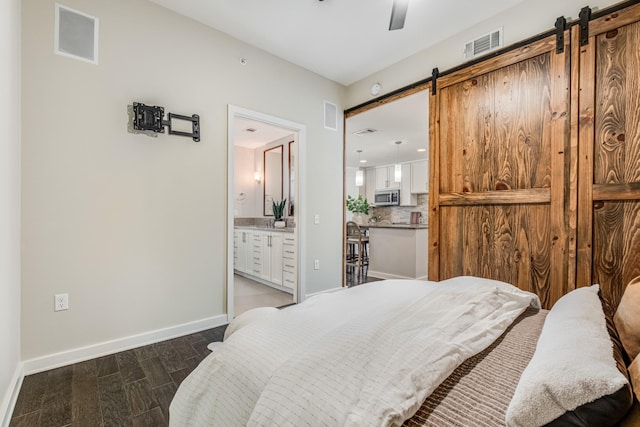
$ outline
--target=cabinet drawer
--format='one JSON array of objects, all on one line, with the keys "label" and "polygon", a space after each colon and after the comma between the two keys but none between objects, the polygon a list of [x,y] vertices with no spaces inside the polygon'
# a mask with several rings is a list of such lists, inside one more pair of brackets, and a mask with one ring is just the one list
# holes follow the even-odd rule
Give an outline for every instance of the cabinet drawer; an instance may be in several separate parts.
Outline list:
[{"label": "cabinet drawer", "polygon": [[296,263],[291,260],[284,259],[283,262],[283,272],[288,272],[294,274],[296,273]]},{"label": "cabinet drawer", "polygon": [[294,273],[284,271],[283,274],[283,286],[292,289],[296,287],[297,279],[297,275]]},{"label": "cabinet drawer", "polygon": [[284,237],[283,240],[283,244],[286,245],[295,245],[295,237]]}]

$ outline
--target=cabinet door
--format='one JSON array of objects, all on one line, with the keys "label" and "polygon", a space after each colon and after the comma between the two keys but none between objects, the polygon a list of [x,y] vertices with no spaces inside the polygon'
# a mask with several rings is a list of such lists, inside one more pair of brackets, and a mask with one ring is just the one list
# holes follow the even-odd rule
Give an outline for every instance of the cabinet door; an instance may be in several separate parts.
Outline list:
[{"label": "cabinet door", "polygon": [[[388,181],[388,189],[400,189],[401,187],[401,181],[400,182],[396,182],[395,179],[395,165],[392,165],[387,167]],[[404,174],[404,170],[401,173]],[[404,176],[404,175],[403,174],[401,180]]]},{"label": "cabinet door", "polygon": [[376,178],[376,168],[368,168],[365,172],[365,184],[366,198],[371,205],[375,205]]},{"label": "cabinet door", "polygon": [[376,190],[384,190],[388,188],[389,184],[389,178],[388,171],[389,171],[388,167],[376,167],[375,170],[375,186]]},{"label": "cabinet door", "polygon": [[253,237],[253,233],[245,230],[239,231],[238,250],[238,270],[241,272],[250,272],[251,269],[249,263],[250,250]]},{"label": "cabinet door", "polygon": [[283,235],[279,232],[270,233],[270,241],[269,245],[270,253],[270,258],[269,262],[270,268],[270,281],[278,285],[283,285]]},{"label": "cabinet door", "polygon": [[407,163],[402,165],[402,178],[400,192],[400,206],[417,206],[417,195],[411,193],[411,164]]},{"label": "cabinet door", "polygon": [[428,193],[428,160],[411,163],[411,193],[419,194]]}]

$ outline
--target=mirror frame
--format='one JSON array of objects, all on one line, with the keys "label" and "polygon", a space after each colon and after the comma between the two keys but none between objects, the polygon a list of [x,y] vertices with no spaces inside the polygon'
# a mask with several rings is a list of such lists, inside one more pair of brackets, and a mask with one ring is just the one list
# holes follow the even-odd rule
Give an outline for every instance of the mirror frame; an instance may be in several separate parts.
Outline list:
[{"label": "mirror frame", "polygon": [[288,143],[288,173],[289,177],[288,186],[289,190],[288,209],[288,216],[292,217],[295,216],[295,175],[291,173],[295,171],[295,161],[297,157],[293,150],[295,147],[295,140],[293,140]]},{"label": "mirror frame", "polygon": [[283,167],[284,169],[283,160],[284,146],[281,144],[268,149],[263,151],[263,216],[267,217],[274,216],[271,209],[271,213],[267,213],[267,175],[268,177],[267,168],[267,153],[276,149],[280,149],[280,168],[279,172],[280,182],[280,197],[282,198],[284,193],[283,176]]}]

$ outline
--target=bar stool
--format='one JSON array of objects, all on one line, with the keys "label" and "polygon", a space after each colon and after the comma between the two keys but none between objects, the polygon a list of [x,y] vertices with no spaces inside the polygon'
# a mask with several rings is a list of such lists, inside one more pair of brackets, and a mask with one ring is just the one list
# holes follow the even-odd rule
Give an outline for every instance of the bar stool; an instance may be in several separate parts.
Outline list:
[{"label": "bar stool", "polygon": [[354,275],[358,284],[362,280],[366,279],[369,260],[368,253],[369,237],[364,234],[358,225],[352,221],[346,223],[346,256],[345,263],[347,267],[352,267],[354,270]]}]

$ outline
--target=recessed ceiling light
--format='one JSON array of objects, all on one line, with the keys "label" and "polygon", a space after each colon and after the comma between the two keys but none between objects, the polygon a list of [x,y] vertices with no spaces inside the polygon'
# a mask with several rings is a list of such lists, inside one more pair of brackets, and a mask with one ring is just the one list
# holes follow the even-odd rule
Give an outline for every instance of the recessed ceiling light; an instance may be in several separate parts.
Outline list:
[{"label": "recessed ceiling light", "polygon": [[367,163],[367,160],[363,159],[359,161],[361,162],[359,163]]},{"label": "recessed ceiling light", "polygon": [[418,148],[417,151],[420,152],[425,152],[426,150],[426,148]]}]

